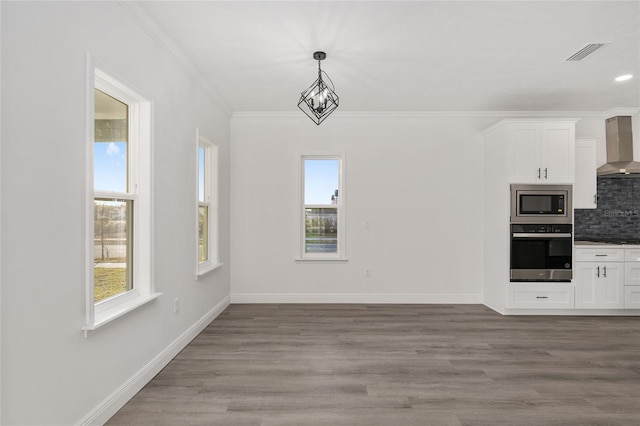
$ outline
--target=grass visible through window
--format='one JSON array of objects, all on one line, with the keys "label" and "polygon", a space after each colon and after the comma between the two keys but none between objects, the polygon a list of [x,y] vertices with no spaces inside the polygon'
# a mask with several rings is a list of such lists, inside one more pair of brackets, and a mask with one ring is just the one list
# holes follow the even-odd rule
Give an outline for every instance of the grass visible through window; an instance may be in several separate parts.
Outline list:
[{"label": "grass visible through window", "polygon": [[[126,267],[119,266],[107,267],[102,267],[109,265],[108,263],[98,263],[94,269],[94,301],[97,302],[127,291],[127,271]],[[120,261],[124,261],[124,259],[111,259],[110,262],[117,263]]]}]

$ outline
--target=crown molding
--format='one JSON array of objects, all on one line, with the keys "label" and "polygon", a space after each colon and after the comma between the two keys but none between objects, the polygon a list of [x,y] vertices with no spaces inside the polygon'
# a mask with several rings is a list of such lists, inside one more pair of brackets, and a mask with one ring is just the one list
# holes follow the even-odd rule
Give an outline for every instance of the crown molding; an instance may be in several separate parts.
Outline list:
[{"label": "crown molding", "polygon": [[218,106],[229,118],[233,112],[229,103],[215,88],[210,85],[200,72],[190,60],[152,17],[148,13],[142,4],[145,2],[137,2],[122,0],[117,1],[129,14],[137,24],[167,55],[172,60],[198,85],[201,87],[211,101]]},{"label": "crown molding", "polygon": [[640,107],[617,107],[619,108],[614,108],[604,112],[603,115],[607,118],[617,116],[634,116],[640,112]]},{"label": "crown molding", "polygon": [[[515,118],[556,118],[577,117],[604,117],[609,114],[616,115],[634,115],[640,111],[640,108],[618,108],[606,111],[494,111],[336,111],[331,116],[335,118],[410,118],[461,117],[498,118],[502,119]],[[234,111],[231,118],[265,118],[270,117],[293,118],[301,116],[299,111]]]}]

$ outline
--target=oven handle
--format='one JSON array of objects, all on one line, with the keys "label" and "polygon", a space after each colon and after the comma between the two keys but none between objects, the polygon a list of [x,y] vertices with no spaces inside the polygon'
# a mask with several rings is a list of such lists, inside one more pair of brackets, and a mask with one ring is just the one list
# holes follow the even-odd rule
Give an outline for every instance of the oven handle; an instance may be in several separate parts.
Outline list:
[{"label": "oven handle", "polygon": [[570,233],[512,233],[512,238],[546,238],[544,239],[551,238],[571,238],[572,234]]}]

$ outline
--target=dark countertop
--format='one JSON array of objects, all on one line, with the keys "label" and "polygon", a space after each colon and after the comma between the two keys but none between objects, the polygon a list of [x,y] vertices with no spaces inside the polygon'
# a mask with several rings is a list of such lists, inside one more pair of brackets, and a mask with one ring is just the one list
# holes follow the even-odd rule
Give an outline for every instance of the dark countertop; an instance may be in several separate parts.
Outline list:
[{"label": "dark countertop", "polygon": [[633,248],[640,247],[640,242],[636,241],[632,241],[628,242],[620,241],[615,242],[613,241],[604,241],[582,240],[575,240],[573,245],[582,247],[587,246],[605,246],[613,248]]}]

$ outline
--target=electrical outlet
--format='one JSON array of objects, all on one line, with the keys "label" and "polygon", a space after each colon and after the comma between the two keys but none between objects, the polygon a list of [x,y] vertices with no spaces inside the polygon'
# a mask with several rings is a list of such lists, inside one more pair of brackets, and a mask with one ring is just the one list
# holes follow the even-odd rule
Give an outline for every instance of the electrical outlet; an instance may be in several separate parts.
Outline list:
[{"label": "electrical outlet", "polygon": [[178,313],[180,308],[180,306],[179,299],[177,298],[175,299],[174,300],[174,313]]},{"label": "electrical outlet", "polygon": [[365,268],[364,273],[364,277],[368,277],[367,278],[371,277],[371,269],[369,268]]}]

